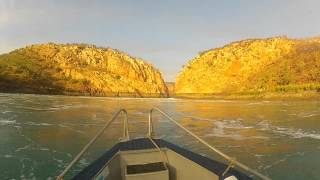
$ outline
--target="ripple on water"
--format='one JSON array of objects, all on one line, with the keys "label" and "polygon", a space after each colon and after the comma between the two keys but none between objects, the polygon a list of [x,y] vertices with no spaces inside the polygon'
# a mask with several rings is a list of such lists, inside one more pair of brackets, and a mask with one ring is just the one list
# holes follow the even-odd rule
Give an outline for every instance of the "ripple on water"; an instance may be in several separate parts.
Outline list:
[{"label": "ripple on water", "polygon": [[36,126],[53,126],[56,124],[42,123],[38,123],[30,121],[28,122],[26,122],[25,125]]},{"label": "ripple on water", "polygon": [[309,138],[316,139],[320,140],[320,134],[313,132],[311,132],[305,131],[301,129],[295,129],[287,128],[277,127],[272,131],[274,132],[290,136],[293,138]]},{"label": "ripple on water", "polygon": [[23,147],[20,147],[15,150],[15,152],[19,152],[30,148],[32,146],[30,144]]},{"label": "ripple on water", "polygon": [[270,131],[276,134],[286,135],[291,137],[294,138],[309,138],[316,139],[320,140],[320,133],[319,133],[315,131],[309,131],[300,129],[283,127],[275,126],[270,124],[266,121],[261,121],[261,122],[257,124],[257,128],[261,130],[268,131]]},{"label": "ripple on water", "polygon": [[16,124],[16,120],[10,120],[0,119],[0,125],[9,125]]},{"label": "ripple on water", "polygon": [[212,132],[205,135],[205,137],[217,137],[230,138],[236,140],[256,139],[269,139],[269,137],[264,136],[260,135],[252,136],[245,136],[240,133],[241,130],[249,130],[254,128],[253,126],[245,125],[242,123],[242,119],[240,118],[239,118],[235,120],[217,120],[213,122],[214,126],[213,124]]},{"label": "ripple on water", "polygon": [[84,158],[82,158],[79,162],[80,166],[85,167],[89,165],[89,162]]},{"label": "ripple on water", "polygon": [[13,156],[9,154],[7,154],[3,156],[5,157],[3,158],[12,158]]},{"label": "ripple on water", "polygon": [[[134,116],[134,120],[129,122],[134,127],[145,127],[147,118],[147,107],[154,106],[161,107],[178,120],[183,117],[193,122],[189,128],[193,128],[201,135],[219,137],[216,139],[222,139],[217,146],[222,149],[235,149],[235,157],[243,153],[243,158],[250,156],[247,162],[254,164],[262,172],[279,176],[279,172],[287,173],[280,167],[285,163],[286,167],[296,167],[296,161],[291,160],[292,156],[286,156],[299,150],[294,156],[303,156],[309,161],[310,149],[317,154],[312,154],[310,161],[316,160],[320,147],[317,141],[307,141],[314,139],[320,140],[320,131],[315,124],[318,117],[320,118],[319,103],[314,104],[308,103],[303,104],[297,103],[275,101],[228,101],[206,100],[156,99],[123,99],[89,98],[93,101],[84,101],[82,97],[43,96],[31,95],[4,95],[0,93],[0,128],[5,129],[16,128],[18,141],[15,137],[9,137],[11,145],[15,148],[4,152],[0,156],[3,162],[12,162],[16,160],[19,167],[13,169],[17,179],[54,179],[54,172],[62,170],[73,157],[70,153],[76,151],[72,147],[60,150],[60,146],[54,141],[46,147],[39,142],[44,142],[41,135],[44,131],[36,131],[39,129],[44,130],[52,128],[59,128],[60,133],[75,131],[83,134],[73,133],[79,137],[88,137],[86,129],[91,128],[98,128],[104,124],[105,118],[113,115],[113,105],[117,104],[130,109],[129,118]],[[171,124],[159,115],[155,114],[162,127],[164,137],[175,142],[188,141],[181,144],[189,149],[205,153],[194,140],[190,141],[186,139],[183,133],[173,133]],[[88,160],[82,159],[74,169],[78,171],[88,164]],[[50,119],[51,116],[57,118],[63,117],[63,121]],[[317,166],[302,164],[310,169],[314,169]],[[88,118],[88,120],[78,120],[79,115]],[[49,163],[52,168],[48,169],[42,163]],[[54,138],[64,141],[62,134]],[[262,147],[257,149],[257,143],[263,142]],[[305,171],[306,177],[314,171]],[[207,112],[214,109],[222,110],[218,112]],[[262,120],[258,125],[253,119]],[[286,122],[281,122],[283,117],[287,117]],[[0,160],[2,167],[7,165]],[[244,143],[248,148],[242,150]],[[0,179],[6,179],[6,177],[0,175]],[[40,153],[44,157],[37,157]],[[303,147],[302,141],[307,145]],[[300,140],[294,138],[306,138]],[[245,143],[251,141],[255,143]],[[270,146],[269,150],[265,146]],[[7,137],[3,136],[5,141]]]},{"label": "ripple on water", "polygon": [[11,113],[13,111],[4,110],[6,111],[3,111],[0,113],[4,114]]},{"label": "ripple on water", "polygon": [[[241,119],[236,119],[238,120],[217,120],[213,122],[214,125],[211,133],[206,134],[205,137],[222,137],[229,138],[237,140],[254,139],[269,139],[269,137],[257,135],[258,136],[244,136],[240,134],[237,131],[248,129],[252,129],[260,131],[271,131],[272,133],[289,136],[292,138],[310,138],[320,140],[320,133],[316,131],[309,130],[305,130],[297,128],[280,127],[278,126],[272,125],[266,121],[262,121],[258,123],[258,124],[254,126],[246,125],[243,124]],[[230,129],[234,131],[229,132]]]}]

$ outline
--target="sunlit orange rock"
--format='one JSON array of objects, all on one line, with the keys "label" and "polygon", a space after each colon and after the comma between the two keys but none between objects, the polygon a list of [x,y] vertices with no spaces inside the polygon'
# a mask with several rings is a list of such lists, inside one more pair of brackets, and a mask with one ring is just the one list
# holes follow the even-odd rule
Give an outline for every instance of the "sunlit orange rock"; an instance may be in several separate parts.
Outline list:
[{"label": "sunlit orange rock", "polygon": [[9,53],[0,56],[0,91],[5,92],[39,93],[48,94],[63,94],[82,95],[105,96],[118,96],[155,97],[168,97],[168,91],[160,72],[151,65],[140,59],[132,57],[120,51],[109,48],[99,48],[93,45],[79,44],[58,44],[50,43],[46,44],[31,45],[25,48],[18,49]]},{"label": "sunlit orange rock", "polygon": [[320,92],[320,39],[315,38],[311,39],[291,39],[284,37],[276,37],[265,39],[252,39],[234,42],[223,47],[209,50],[203,52],[189,62],[183,69],[176,79],[176,83],[175,90],[177,94],[219,94],[223,95],[238,94],[252,94],[270,92],[290,92],[311,91]]}]

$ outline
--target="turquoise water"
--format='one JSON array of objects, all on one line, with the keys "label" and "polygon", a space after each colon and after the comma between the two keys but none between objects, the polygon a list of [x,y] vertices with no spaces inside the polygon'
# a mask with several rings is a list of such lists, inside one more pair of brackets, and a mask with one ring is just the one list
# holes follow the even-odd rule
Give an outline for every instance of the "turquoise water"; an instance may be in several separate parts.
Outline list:
[{"label": "turquoise water", "polygon": [[[129,131],[132,138],[144,136],[147,132],[147,124],[148,110],[153,107],[158,107],[172,116],[185,126],[222,151],[273,179],[320,179],[320,101],[232,101],[159,99],[103,98],[7,94],[0,94],[0,179],[54,179],[72,159],[99,129],[104,123],[110,119],[118,108],[127,108],[129,116]],[[157,136],[204,155],[214,158],[219,158],[204,146],[200,145],[185,133],[159,115],[155,114],[156,131]],[[121,121],[116,121],[71,171],[66,177],[69,178],[86,166],[118,141],[122,133]]]}]

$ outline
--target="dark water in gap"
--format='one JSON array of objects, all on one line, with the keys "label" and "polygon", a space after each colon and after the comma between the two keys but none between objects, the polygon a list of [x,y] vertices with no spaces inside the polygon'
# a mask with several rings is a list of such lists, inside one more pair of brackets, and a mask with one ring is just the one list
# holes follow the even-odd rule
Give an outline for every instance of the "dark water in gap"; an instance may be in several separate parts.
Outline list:
[{"label": "dark water in gap", "polygon": [[[243,163],[274,179],[320,179],[320,101],[227,101],[205,100],[156,99],[106,98],[84,97],[50,96],[7,94],[0,94],[0,179],[54,179],[81,149],[112,116],[118,108],[127,108],[129,115],[129,129],[131,138],[140,137],[147,135],[147,128],[148,110],[153,107],[158,107],[172,116],[185,126],[214,146]],[[155,129],[157,136],[165,139],[196,152],[217,159],[216,155],[198,143],[185,133],[159,115],[155,114]],[[71,171],[67,176],[67,180],[98,157],[107,149],[116,143],[122,134],[122,122],[116,121],[103,135]]]}]

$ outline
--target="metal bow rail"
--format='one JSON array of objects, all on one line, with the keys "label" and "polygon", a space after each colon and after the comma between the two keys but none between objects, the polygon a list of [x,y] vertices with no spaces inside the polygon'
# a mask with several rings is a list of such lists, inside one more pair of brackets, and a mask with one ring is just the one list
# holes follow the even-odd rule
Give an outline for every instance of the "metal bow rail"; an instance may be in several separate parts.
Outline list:
[{"label": "metal bow rail", "polygon": [[63,171],[56,179],[58,180],[62,180],[63,178],[66,174],[76,162],[80,161],[79,160],[82,156],[90,147],[103,133],[110,125],[111,123],[115,121],[120,114],[124,114],[125,115],[123,121],[123,135],[122,140],[125,141],[130,139],[129,135],[128,126],[128,118],[127,111],[124,109],[119,109],[114,115],[111,120],[106,123],[101,129],[90,141],[76,156]]},{"label": "metal bow rail", "polygon": [[175,120],[168,115],[168,114],[157,108],[154,108],[149,111],[149,125],[148,136],[151,138],[155,137],[154,136],[154,130],[152,117],[153,113],[153,111],[157,111],[169,120],[185,131],[200,142],[224,158],[230,162],[228,163],[230,163],[226,169],[223,173],[223,175],[229,171],[229,169],[235,165],[243,169],[264,180],[271,180],[270,178],[260,173],[253,169],[252,169],[245,165],[235,160],[235,158],[233,158],[223,153],[223,152],[212,146],[192,132],[183,126]]}]

